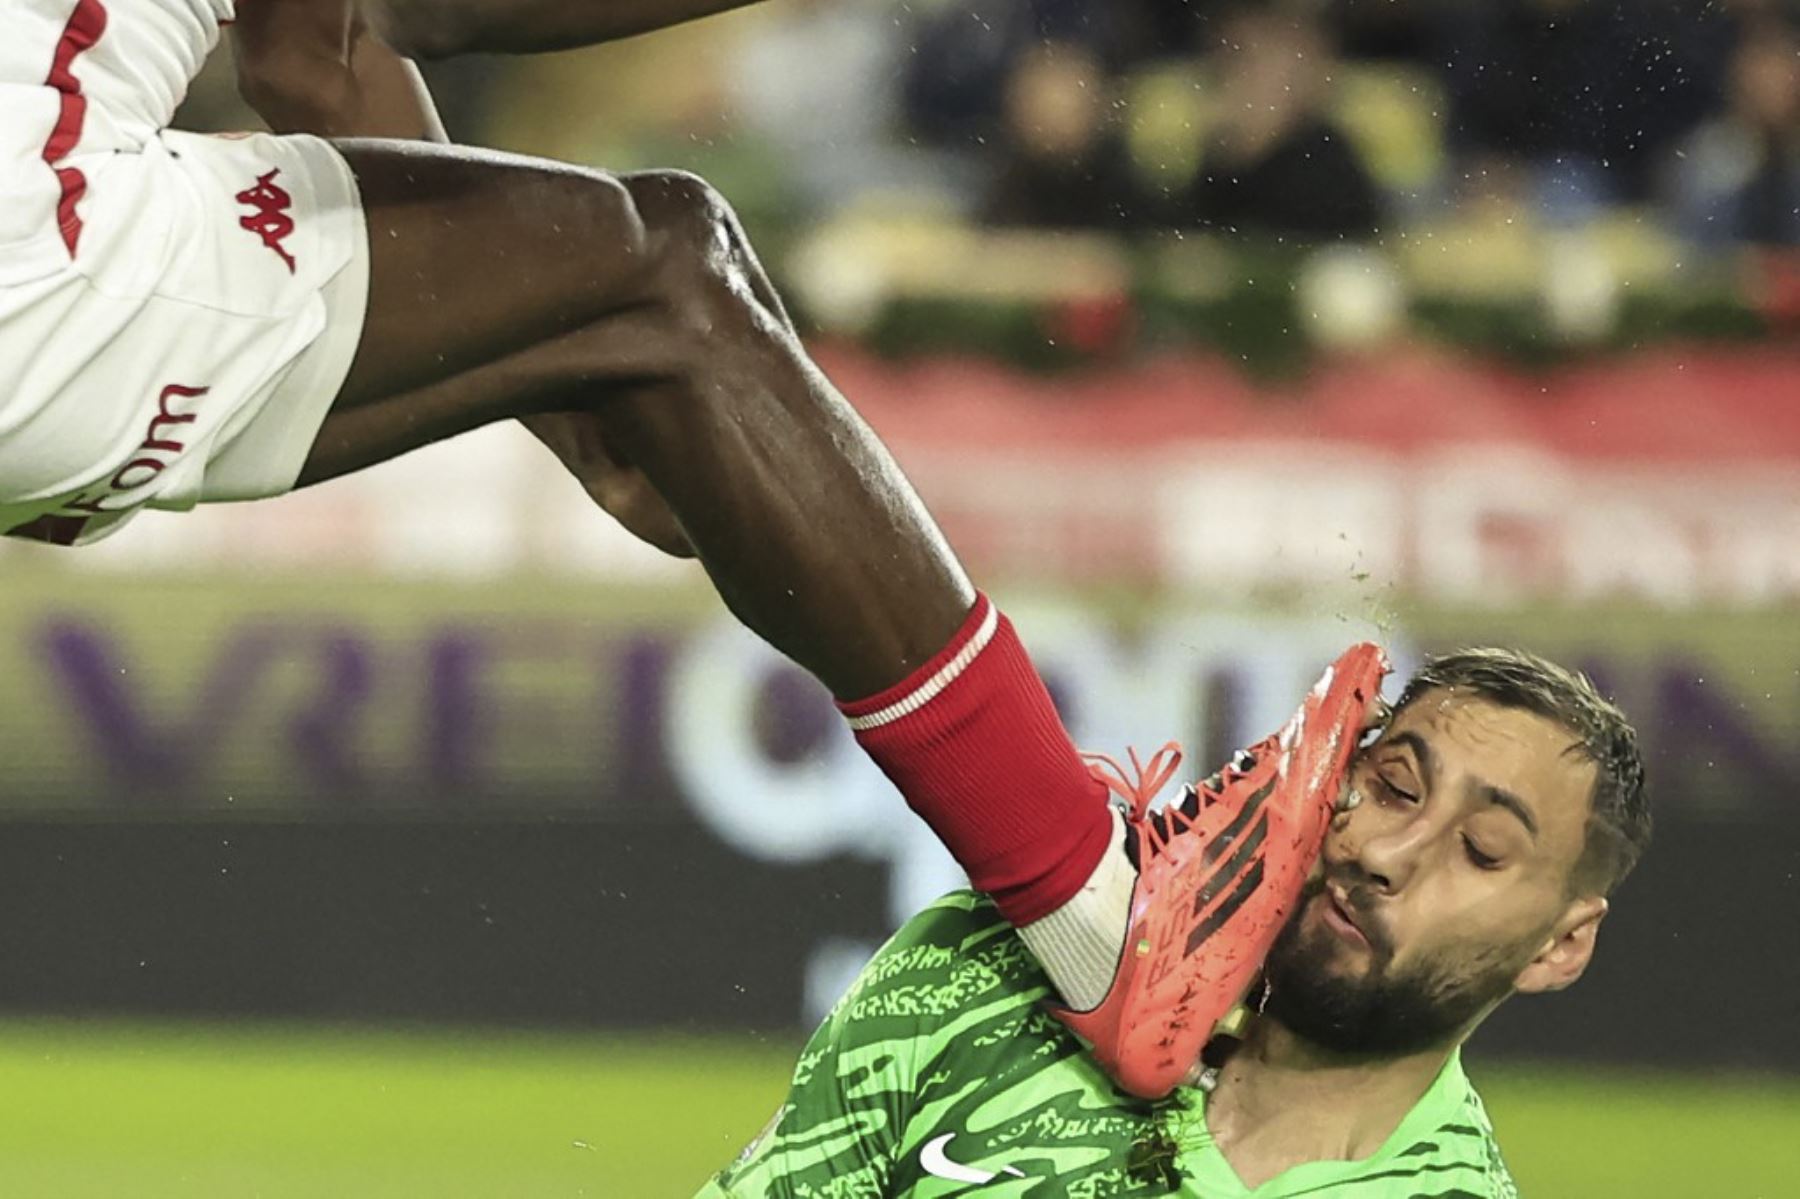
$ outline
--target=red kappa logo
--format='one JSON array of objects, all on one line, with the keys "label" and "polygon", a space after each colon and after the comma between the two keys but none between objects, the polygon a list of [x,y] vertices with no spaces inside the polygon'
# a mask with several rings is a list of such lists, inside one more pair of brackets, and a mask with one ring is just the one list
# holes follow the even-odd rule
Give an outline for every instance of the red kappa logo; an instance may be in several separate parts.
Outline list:
[{"label": "red kappa logo", "polygon": [[237,194],[235,198],[239,204],[251,206],[256,211],[239,219],[241,227],[259,236],[263,244],[279,256],[293,274],[296,268],[295,260],[282,243],[294,231],[295,223],[289,212],[292,202],[292,196],[275,182],[280,170],[276,167],[258,178],[256,185]]}]

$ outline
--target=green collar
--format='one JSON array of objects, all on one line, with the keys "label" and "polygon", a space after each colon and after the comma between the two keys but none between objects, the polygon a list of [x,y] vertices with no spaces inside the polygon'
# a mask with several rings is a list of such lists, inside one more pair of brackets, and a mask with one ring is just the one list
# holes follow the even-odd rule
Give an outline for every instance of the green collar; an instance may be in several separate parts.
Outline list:
[{"label": "green collar", "polygon": [[[1211,1199],[1280,1199],[1285,1196],[1326,1195],[1330,1186],[1341,1182],[1346,1162],[1339,1160],[1308,1162],[1290,1168],[1253,1190],[1247,1188],[1216,1145],[1206,1124],[1207,1093],[1197,1087],[1183,1090],[1190,1125],[1182,1130],[1181,1164],[1192,1178],[1184,1193],[1197,1193]],[[1459,1049],[1453,1051],[1432,1084],[1374,1154],[1355,1163],[1359,1174],[1370,1164],[1397,1159],[1445,1124],[1456,1123],[1472,1089],[1462,1068]]]}]

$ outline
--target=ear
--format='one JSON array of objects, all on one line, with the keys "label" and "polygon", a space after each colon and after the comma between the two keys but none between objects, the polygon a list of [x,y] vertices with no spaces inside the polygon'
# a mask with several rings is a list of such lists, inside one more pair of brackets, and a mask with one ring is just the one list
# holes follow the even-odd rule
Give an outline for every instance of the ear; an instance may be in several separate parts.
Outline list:
[{"label": "ear", "polygon": [[1538,993],[1565,989],[1582,975],[1592,957],[1599,927],[1609,908],[1608,901],[1601,897],[1583,897],[1573,901],[1556,924],[1540,950],[1515,979],[1514,989],[1521,993]]}]

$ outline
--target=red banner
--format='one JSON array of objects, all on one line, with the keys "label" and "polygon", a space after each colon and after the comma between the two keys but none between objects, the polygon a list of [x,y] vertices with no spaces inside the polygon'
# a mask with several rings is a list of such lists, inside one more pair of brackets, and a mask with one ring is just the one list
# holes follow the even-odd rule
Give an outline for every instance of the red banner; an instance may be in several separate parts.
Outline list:
[{"label": "red banner", "polygon": [[1502,605],[1528,599],[1643,599],[1665,605],[1766,603],[1800,597],[1800,353],[1765,349],[1750,353],[1660,351],[1532,374],[1423,351],[1329,364],[1290,386],[1259,387],[1215,358],[1182,355],[1100,373],[1036,377],[978,360],[943,360],[896,365],[845,352],[827,355],[833,376],[892,444],[959,547],[986,570],[1027,577],[1124,578],[1152,584],[1255,591],[1391,585],[1434,599]]}]

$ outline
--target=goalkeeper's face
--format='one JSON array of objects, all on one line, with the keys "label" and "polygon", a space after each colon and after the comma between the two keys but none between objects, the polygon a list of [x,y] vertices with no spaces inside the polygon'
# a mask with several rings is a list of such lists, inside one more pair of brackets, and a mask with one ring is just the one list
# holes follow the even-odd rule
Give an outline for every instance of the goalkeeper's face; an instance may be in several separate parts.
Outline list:
[{"label": "goalkeeper's face", "polygon": [[1590,958],[1605,899],[1571,894],[1570,879],[1584,844],[1595,773],[1568,731],[1547,717],[1433,690],[1408,705],[1352,767],[1351,784],[1361,800],[1336,818],[1325,846],[1323,876],[1312,887],[1270,954],[1268,1015],[1321,1048],[1349,1055],[1383,1058],[1440,1047],[1456,1041],[1512,992],[1555,990],[1577,979]]}]

